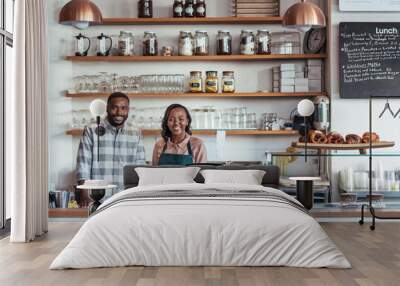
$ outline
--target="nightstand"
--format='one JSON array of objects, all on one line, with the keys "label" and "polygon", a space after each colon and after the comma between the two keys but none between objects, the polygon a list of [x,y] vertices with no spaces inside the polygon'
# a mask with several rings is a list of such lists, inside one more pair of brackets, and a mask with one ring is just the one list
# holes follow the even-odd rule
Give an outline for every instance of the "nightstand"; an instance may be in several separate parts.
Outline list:
[{"label": "nightstand", "polygon": [[301,204],[302,202],[303,206],[309,210],[312,209],[313,205],[313,182],[321,180],[321,178],[319,177],[291,177],[288,179],[295,181],[296,181],[296,187],[297,199]]}]

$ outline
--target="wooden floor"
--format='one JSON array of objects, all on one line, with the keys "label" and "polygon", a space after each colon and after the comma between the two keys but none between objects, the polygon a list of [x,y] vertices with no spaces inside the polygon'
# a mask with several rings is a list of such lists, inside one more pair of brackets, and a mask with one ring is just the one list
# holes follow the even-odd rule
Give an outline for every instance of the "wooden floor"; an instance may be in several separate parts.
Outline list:
[{"label": "wooden floor", "polygon": [[50,271],[48,267],[51,262],[78,230],[82,223],[71,223],[51,222],[49,234],[31,244],[10,244],[8,238],[0,241],[0,285],[7,286],[27,285],[32,286],[38,285],[73,286],[104,285],[170,286],[191,285],[224,285],[228,286],[295,285],[360,285],[364,286],[377,285],[388,286],[393,285],[400,286],[400,222],[382,222],[378,224],[375,232],[370,231],[368,225],[360,226],[356,223],[321,223],[324,229],[352,263],[353,268],[349,270],[325,269],[304,269],[281,267],[176,267],[172,268],[162,267],[131,267],[102,269]]}]

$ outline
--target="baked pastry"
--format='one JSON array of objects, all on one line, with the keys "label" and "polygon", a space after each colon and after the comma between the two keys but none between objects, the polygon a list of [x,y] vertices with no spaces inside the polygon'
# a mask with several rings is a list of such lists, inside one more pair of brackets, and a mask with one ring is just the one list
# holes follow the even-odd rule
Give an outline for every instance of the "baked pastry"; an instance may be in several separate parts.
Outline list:
[{"label": "baked pastry", "polygon": [[329,144],[343,144],[345,141],[342,135],[337,132],[332,132],[327,135],[327,140]]},{"label": "baked pastry", "polygon": [[317,130],[313,130],[309,132],[309,142],[311,143],[322,144],[326,144],[328,141],[326,135],[321,131]]},{"label": "baked pastry", "polygon": [[373,143],[379,142],[380,140],[380,139],[378,134],[373,132],[370,134],[369,132],[365,132],[362,137],[362,141],[365,143],[369,143],[371,141]]},{"label": "baked pastry", "polygon": [[359,136],[355,134],[348,134],[347,136],[346,134],[345,140],[346,144],[358,144],[362,143],[362,138]]}]

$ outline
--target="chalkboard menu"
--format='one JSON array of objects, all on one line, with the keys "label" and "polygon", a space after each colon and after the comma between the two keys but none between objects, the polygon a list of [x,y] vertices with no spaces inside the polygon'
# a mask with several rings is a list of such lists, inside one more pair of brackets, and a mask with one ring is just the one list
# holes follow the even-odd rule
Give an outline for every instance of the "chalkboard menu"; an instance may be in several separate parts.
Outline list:
[{"label": "chalkboard menu", "polygon": [[343,98],[367,98],[371,95],[378,96],[400,96],[400,23],[392,23],[384,22],[380,23],[348,22],[344,22],[339,25],[340,67],[340,96]]}]

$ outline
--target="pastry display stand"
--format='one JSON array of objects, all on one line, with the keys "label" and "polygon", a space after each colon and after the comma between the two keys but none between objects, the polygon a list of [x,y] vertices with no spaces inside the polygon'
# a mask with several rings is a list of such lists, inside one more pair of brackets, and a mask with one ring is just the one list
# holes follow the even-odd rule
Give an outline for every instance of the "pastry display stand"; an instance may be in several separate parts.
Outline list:
[{"label": "pastry display stand", "polygon": [[[292,145],[293,147],[303,149],[307,148],[308,149],[313,149],[318,150],[320,154],[322,152],[320,151],[335,150],[359,150],[360,154],[366,154],[366,150],[381,148],[385,148],[392,147],[396,144],[395,143],[391,141],[383,141],[374,143],[346,144],[330,144],[310,143],[294,142]],[[320,155],[323,156],[323,154]]]},{"label": "pastry display stand", "polygon": [[[365,208],[369,208],[372,218],[372,225],[370,225],[370,230],[375,230],[375,225],[376,219],[387,220],[389,220],[400,219],[400,217],[390,217],[379,215],[377,215],[374,208],[372,204],[372,174],[373,152],[373,145],[371,142],[369,145],[369,200],[368,204],[363,204],[361,208],[361,218],[359,222],[360,226],[364,224],[364,212]],[[376,98],[387,98],[385,99],[392,98],[400,98],[397,96],[384,96],[386,97],[378,96],[373,96],[371,95],[369,99],[369,127],[370,139],[372,136],[372,107],[373,99]]]},{"label": "pastry display stand", "polygon": [[313,193],[313,182],[322,179],[319,177],[290,177],[289,180],[296,181],[296,189],[297,199],[305,208],[309,210],[312,209],[313,205],[313,199],[314,194]]},{"label": "pastry display stand", "polygon": [[97,210],[97,209],[101,204],[101,200],[105,195],[106,189],[113,189],[117,187],[116,185],[96,186],[84,185],[80,185],[76,187],[79,189],[88,190],[89,190],[89,196],[93,201],[89,206],[88,213],[89,211],[89,216]]},{"label": "pastry display stand", "polygon": [[[339,151],[354,150],[359,151],[360,155],[366,155],[366,151],[371,147],[372,149],[379,148],[385,148],[392,147],[396,144],[391,141],[380,141],[382,142],[372,143],[372,147],[369,143],[351,144],[330,144],[308,143],[306,144],[302,142],[292,142],[292,146],[299,149],[311,149],[317,151],[317,155],[313,155],[309,154],[308,156],[315,156],[319,158],[319,175],[321,175],[321,169],[320,165],[321,158],[326,157],[333,157],[335,154],[330,153],[330,151]],[[331,187],[329,187],[328,202],[331,202]]]},{"label": "pastry display stand", "polygon": [[[393,220],[400,219],[400,217],[390,216],[384,216],[376,214],[375,208],[372,203],[373,194],[372,191],[373,184],[372,180],[373,174],[372,165],[374,156],[385,156],[387,155],[375,154],[374,155],[373,150],[379,148],[386,148],[393,147],[396,143],[389,141],[383,141],[374,143],[370,141],[369,143],[355,144],[318,144],[308,143],[306,147],[304,143],[293,142],[292,146],[298,148],[303,148],[316,149],[320,151],[333,150],[359,150],[361,155],[368,156],[369,160],[369,166],[368,170],[369,178],[369,185],[368,190],[369,198],[368,202],[361,206],[361,219],[359,220],[359,224],[364,225],[365,209],[369,209],[372,219],[372,223],[370,226],[370,230],[375,230],[376,224],[376,219],[387,220]],[[399,96],[370,96],[369,101],[369,127],[370,139],[372,136],[372,102],[374,98],[387,98],[395,98],[399,99]],[[329,157],[333,154],[319,154],[319,156],[325,156]],[[400,156],[400,154],[392,154],[388,156]],[[366,154],[366,150],[370,151]]]}]

